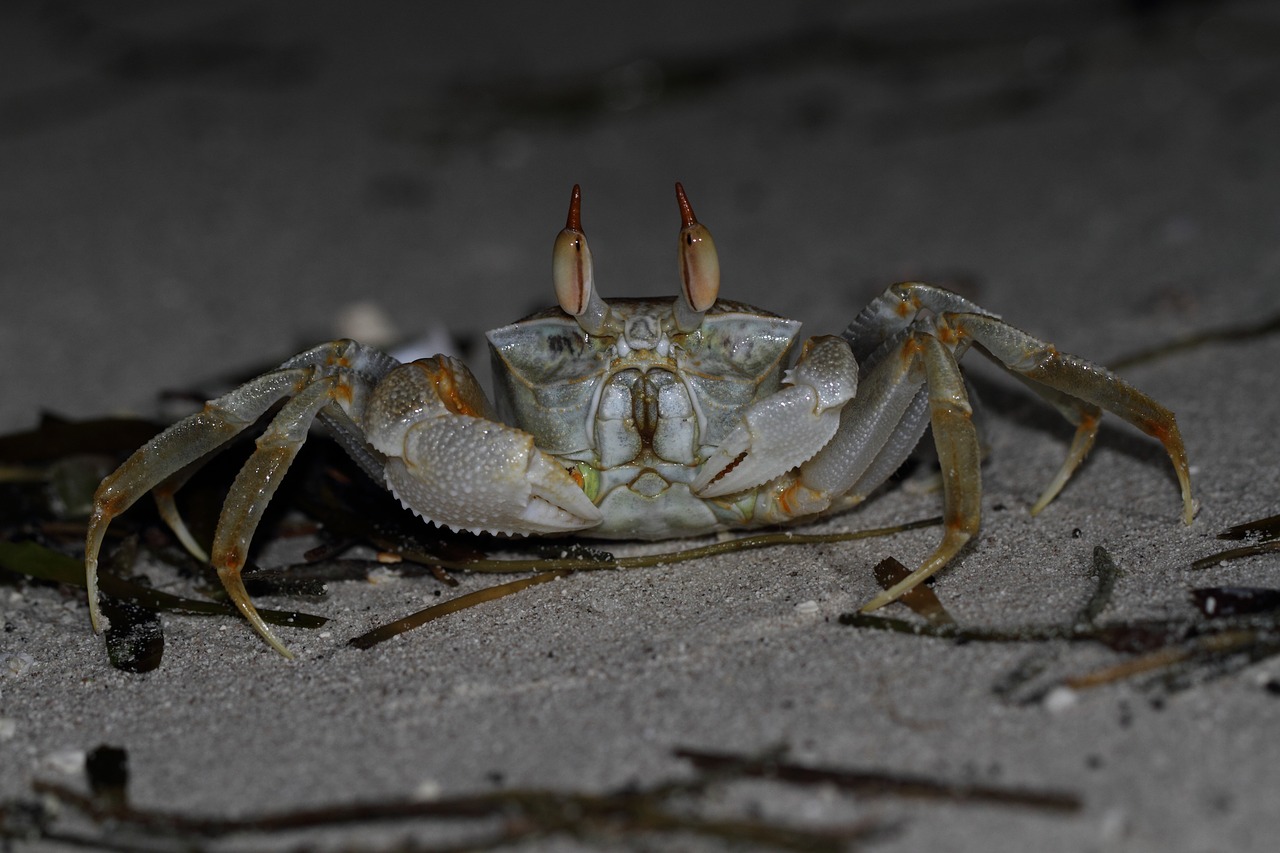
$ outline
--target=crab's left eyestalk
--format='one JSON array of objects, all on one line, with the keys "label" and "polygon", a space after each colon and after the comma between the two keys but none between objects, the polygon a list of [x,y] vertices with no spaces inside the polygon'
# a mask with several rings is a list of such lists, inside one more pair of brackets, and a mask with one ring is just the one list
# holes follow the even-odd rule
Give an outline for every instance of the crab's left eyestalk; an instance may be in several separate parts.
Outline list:
[{"label": "crab's left eyestalk", "polygon": [[580,187],[574,184],[566,226],[557,236],[553,251],[553,278],[558,301],[563,310],[574,317],[583,330],[590,334],[601,334],[607,327],[611,315],[608,306],[595,290],[592,257],[581,225],[580,212]]},{"label": "crab's left eyestalk", "polygon": [[682,219],[682,228],[679,235],[679,262],[682,285],[681,293],[676,300],[674,313],[677,327],[683,332],[691,332],[700,325],[706,312],[716,301],[720,284],[720,272],[717,252],[709,230],[696,219],[681,184],[677,182],[675,186]]}]

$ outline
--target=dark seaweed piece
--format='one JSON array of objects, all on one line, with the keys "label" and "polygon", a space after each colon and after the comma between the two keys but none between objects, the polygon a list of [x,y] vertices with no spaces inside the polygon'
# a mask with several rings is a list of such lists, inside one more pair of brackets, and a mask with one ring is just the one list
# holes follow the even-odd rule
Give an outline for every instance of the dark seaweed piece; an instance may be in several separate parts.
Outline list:
[{"label": "dark seaweed piece", "polygon": [[537,574],[530,577],[485,588],[434,605],[351,639],[349,645],[362,649],[366,649],[441,617],[515,593],[528,587],[554,580],[572,574],[568,569]]},{"label": "dark seaweed piece", "polygon": [[[164,648],[163,630],[156,611],[130,601],[120,599],[105,593],[100,600],[102,613],[108,620],[104,633],[109,658],[114,668],[133,673],[142,673],[154,670],[161,664]],[[138,537],[133,535],[111,553],[102,566],[103,571],[127,578],[132,582],[144,586],[149,586],[145,579],[132,576],[138,552]]]},{"label": "dark seaweed piece", "polygon": [[[842,613],[838,618],[839,624],[962,642],[1039,643],[1057,640],[1100,643],[1115,651],[1136,656],[1080,675],[1063,678],[1055,683],[1077,689],[1090,688],[1141,675],[1154,674],[1158,685],[1170,690],[1234,672],[1245,665],[1280,653],[1280,619],[1258,617],[1280,607],[1280,590],[1262,589],[1223,595],[1220,588],[1194,592],[1192,596],[1203,602],[1218,594],[1231,612],[1219,612],[1212,621],[1201,621],[1190,617],[1136,620],[1099,624],[1096,620],[1109,601],[1120,571],[1102,546],[1094,549],[1095,589],[1084,606],[1069,623],[1017,626],[999,629],[927,623],[860,613]],[[1041,677],[1050,663],[1040,654],[1021,662],[1015,671],[999,679],[992,688],[997,694],[1020,703],[1039,701],[1055,684],[1028,690],[1027,684]]]},{"label": "dark seaweed piece", "polygon": [[1218,618],[1259,613],[1280,609],[1280,588],[1222,586],[1218,587],[1197,588],[1190,591],[1192,599],[1203,614],[1210,618]]},{"label": "dark seaweed piece", "polygon": [[958,803],[994,804],[1029,807],[1061,812],[1078,812],[1083,806],[1080,796],[1068,792],[1047,790],[1039,791],[1009,787],[944,781],[918,776],[875,770],[817,767],[784,761],[776,757],[757,758],[678,747],[674,754],[690,761],[698,770],[740,776],[771,779],[802,785],[828,785],[863,796],[891,796],[945,800]]},{"label": "dark seaweed piece", "polygon": [[[516,592],[532,585],[583,570],[629,569],[685,562],[703,557],[777,545],[838,542],[889,534],[939,523],[941,519],[929,519],[904,525],[846,533],[828,534],[796,534],[788,532],[750,536],[683,550],[636,557],[615,558],[610,554],[587,548],[576,550],[563,544],[550,546],[557,556],[543,559],[474,559],[457,562],[441,560],[440,564],[454,569],[491,573],[537,572],[536,576],[479,590],[432,606],[352,639],[348,644],[365,649],[445,615]],[[943,610],[939,625],[946,627],[950,618]]]},{"label": "dark seaweed piece", "polygon": [[10,826],[23,829],[25,836],[77,847],[134,850],[140,838],[148,841],[147,849],[181,851],[203,848],[203,841],[249,835],[270,835],[380,823],[452,822],[473,828],[474,837],[462,846],[419,844],[385,848],[421,851],[492,850],[525,840],[561,836],[589,842],[607,839],[613,847],[619,838],[637,840],[652,835],[691,835],[732,844],[746,844],[798,851],[846,851],[850,844],[885,835],[892,827],[870,819],[841,826],[809,829],[753,818],[703,817],[694,812],[711,784],[732,782],[751,774],[728,770],[642,787],[631,785],[603,793],[533,789],[497,790],[425,801],[416,799],[338,805],[236,818],[203,817],[132,807],[123,788],[107,797],[99,789],[114,790],[128,757],[121,751],[105,746],[94,751],[91,772],[104,774],[108,780],[90,783],[90,796],[58,783],[36,781],[32,789],[44,799],[75,810],[102,826],[105,835],[99,837],[55,831],[57,812],[42,803],[28,808],[37,812],[33,819],[20,822],[16,817],[29,809],[18,803],[0,803],[0,839],[11,837]]},{"label": "dark seaweed piece", "polygon": [[1234,526],[1223,531],[1217,535],[1217,539],[1230,540],[1241,540],[1253,537],[1258,537],[1264,540],[1268,540],[1280,538],[1280,514],[1249,521]]},{"label": "dark seaweed piece", "polygon": [[[955,625],[955,621],[945,609],[929,584],[919,584],[897,600],[935,626]],[[909,570],[893,557],[887,557],[874,567],[873,572],[879,584],[887,591],[910,574]]]},{"label": "dark seaweed piece", "polygon": [[1251,545],[1224,550],[1197,560],[1192,563],[1190,567],[1195,570],[1202,570],[1212,568],[1227,561],[1280,552],[1280,540],[1272,540]]},{"label": "dark seaweed piece", "polygon": [[[36,781],[32,788],[41,799],[33,819],[19,821],[28,808],[21,803],[0,803],[0,840],[22,827],[23,837],[99,849],[125,849],[145,838],[148,849],[170,851],[202,849],[209,841],[290,834],[375,824],[405,824],[405,829],[446,822],[471,833],[469,839],[440,846],[423,841],[384,848],[422,851],[491,850],[528,840],[564,837],[592,844],[606,838],[610,847],[642,841],[650,836],[695,836],[732,845],[742,844],[796,851],[846,851],[853,844],[884,837],[898,826],[871,818],[837,826],[806,828],[774,820],[720,815],[713,790],[753,779],[765,779],[781,786],[821,786],[851,795],[936,800],[960,804],[1037,809],[1054,813],[1075,813],[1082,807],[1081,798],[1073,792],[947,781],[924,776],[838,767],[813,766],[785,760],[785,746],[762,755],[746,755],[684,747],[672,754],[691,763],[694,773],[644,786],[632,784],[601,792],[530,789],[501,789],[428,800],[408,799],[326,806],[237,817],[206,816],[134,807],[128,799],[128,754],[114,747],[101,746],[91,752],[86,764],[90,795],[57,782]],[[58,805],[80,812],[101,828],[98,837],[57,831]],[[718,814],[707,817],[699,813],[710,804]]]},{"label": "dark seaweed piece", "polygon": [[1280,514],[1241,523],[1219,533],[1217,538],[1223,540],[1242,540],[1256,537],[1260,540],[1252,544],[1224,550],[1199,559],[1192,563],[1191,568],[1197,570],[1209,569],[1227,561],[1266,554],[1280,552]]},{"label": "dark seaweed piece", "polygon": [[105,745],[100,745],[87,754],[85,762],[85,770],[88,784],[93,797],[100,807],[111,809],[125,809],[128,805],[128,753],[122,748]]},{"label": "dark seaweed piece", "polygon": [[[51,581],[85,588],[85,573],[83,561],[60,553],[34,542],[0,542],[0,569],[39,580]],[[104,594],[153,610],[198,615],[238,615],[238,611],[231,605],[205,600],[187,598],[156,590],[112,573],[99,571],[99,587]],[[273,624],[318,629],[327,622],[326,618],[294,611],[260,610],[265,620]]]},{"label": "dark seaweed piece", "polygon": [[108,621],[104,632],[106,648],[112,665],[119,670],[134,673],[145,673],[155,669],[161,664],[164,648],[164,639],[162,627],[157,612],[130,602],[123,601],[110,596],[102,596],[101,611]]}]

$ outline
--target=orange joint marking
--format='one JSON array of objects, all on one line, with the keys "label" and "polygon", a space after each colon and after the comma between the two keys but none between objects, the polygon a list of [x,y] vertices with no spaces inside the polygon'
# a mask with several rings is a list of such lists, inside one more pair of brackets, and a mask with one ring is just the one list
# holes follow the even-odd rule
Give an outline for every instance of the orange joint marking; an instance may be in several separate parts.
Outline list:
[{"label": "orange joint marking", "polygon": [[962,334],[948,325],[942,324],[938,324],[936,338],[943,343],[952,346],[957,345],[963,338]]},{"label": "orange joint marking", "polygon": [[1167,444],[1170,436],[1170,432],[1167,426],[1159,421],[1152,419],[1143,419],[1139,425],[1140,429],[1163,443]]},{"label": "orange joint marking", "polygon": [[109,519],[120,515],[127,507],[127,495],[122,491],[118,491],[111,494],[101,497],[96,498],[101,513]]},{"label": "orange joint marking", "polygon": [[804,487],[800,480],[797,479],[779,493],[777,497],[779,506],[787,516],[795,517],[798,513],[799,495],[799,490]]},{"label": "orange joint marking", "polygon": [[576,467],[567,470],[568,472],[578,487],[585,491],[585,480],[580,470]]},{"label": "orange joint marking", "polygon": [[903,344],[900,351],[900,355],[904,362],[910,363],[916,356],[923,352],[923,346],[917,338],[912,337]]},{"label": "orange joint marking", "polygon": [[230,548],[224,553],[220,555],[215,554],[215,559],[219,557],[215,565],[216,570],[220,573],[228,573],[234,575],[239,575],[245,560],[245,554],[238,548]]},{"label": "orange joint marking", "polygon": [[448,409],[456,414],[478,417],[480,413],[464,398],[457,383],[453,372],[448,365],[440,364],[440,369],[434,372],[432,377],[437,393]]}]

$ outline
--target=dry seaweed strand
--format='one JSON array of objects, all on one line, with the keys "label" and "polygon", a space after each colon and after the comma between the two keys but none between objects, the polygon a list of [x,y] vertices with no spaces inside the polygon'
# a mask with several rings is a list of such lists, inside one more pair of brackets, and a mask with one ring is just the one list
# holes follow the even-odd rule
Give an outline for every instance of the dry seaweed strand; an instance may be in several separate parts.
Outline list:
[{"label": "dry seaweed strand", "polygon": [[[959,626],[953,622],[928,621],[923,623],[898,618],[859,613],[843,613],[838,620],[843,625],[963,642],[1024,643],[1058,641],[1100,643],[1118,652],[1137,654],[1133,658],[1086,673],[1065,677],[1022,698],[1023,704],[1038,701],[1054,686],[1088,689],[1143,675],[1162,674],[1165,687],[1176,688],[1190,669],[1198,667],[1200,676],[1211,677],[1235,671],[1238,667],[1280,653],[1280,619],[1271,612],[1280,609],[1280,591],[1206,588],[1191,591],[1206,619],[1178,618],[1107,623],[1097,622],[1112,596],[1119,570],[1104,547],[1097,546],[1093,555],[1095,588],[1082,608],[1067,622],[1024,625],[998,629]],[[1037,659],[1025,662],[998,683],[994,690],[1001,695],[1011,695],[1044,671],[1045,661]],[[878,575],[882,584],[892,583],[892,575]],[[1206,604],[1226,600],[1227,607]]]},{"label": "dry seaweed strand", "polygon": [[[128,756],[123,749],[104,745],[91,752],[86,758],[87,794],[60,783],[39,781],[32,786],[40,801],[0,803],[0,839],[19,837],[100,849],[136,849],[141,841],[150,850],[198,851],[217,841],[392,823],[449,822],[472,830],[473,836],[464,843],[342,846],[346,850],[392,851],[403,848],[432,853],[448,850],[491,850],[521,841],[560,836],[586,841],[638,839],[655,835],[690,835],[731,845],[745,844],[782,850],[841,851],[896,831],[896,825],[869,818],[835,826],[804,828],[764,818],[703,817],[697,812],[711,788],[762,778],[784,786],[829,788],[856,797],[923,799],[966,805],[1024,808],[1053,814],[1078,812],[1083,800],[1072,792],[956,782],[943,779],[852,768],[816,766],[785,760],[785,748],[754,756],[682,747],[672,753],[693,765],[693,775],[645,786],[630,785],[602,793],[537,789],[515,789],[463,794],[426,801],[415,799],[316,807],[233,818],[184,814],[133,806],[128,797]],[[80,813],[104,829],[100,837],[57,830],[60,814],[54,804]],[[311,849],[304,842],[294,849]]]},{"label": "dry seaweed strand", "polygon": [[1221,540],[1242,540],[1255,537],[1258,541],[1251,544],[1227,549],[1192,562],[1191,569],[1201,570],[1212,568],[1226,561],[1273,553],[1280,551],[1280,514],[1244,522],[1234,526],[1218,534],[1217,538]]},{"label": "dry seaweed strand", "polygon": [[[444,797],[428,801],[414,799],[320,807],[234,818],[199,816],[133,807],[127,798],[127,755],[113,747],[100,747],[86,762],[91,793],[86,795],[59,783],[35,782],[34,791],[107,827],[108,835],[100,838],[56,832],[51,814],[35,815],[41,805],[9,804],[0,807],[0,839],[9,835],[11,825],[46,840],[99,849],[135,849],[142,837],[150,850],[202,850],[204,843],[229,838],[327,830],[378,823],[418,823],[425,820],[476,824],[475,837],[460,845],[412,845],[417,851],[491,850],[524,840],[561,836],[585,840],[667,834],[693,835],[730,844],[744,843],[783,850],[810,851],[845,851],[853,844],[885,833],[887,826],[869,819],[847,825],[808,829],[760,819],[701,817],[691,810],[710,785],[740,779],[744,774],[720,771],[643,787],[631,786],[601,793],[536,789],[513,789]],[[343,849],[391,850],[396,847],[354,847],[348,844]]]},{"label": "dry seaweed strand", "polygon": [[533,577],[489,587],[436,604],[354,638],[348,642],[357,648],[366,649],[448,614],[520,591],[531,586],[571,574],[576,571],[633,569],[686,562],[711,556],[780,545],[821,544],[889,535],[942,523],[939,517],[900,525],[857,531],[822,534],[800,534],[788,531],[744,537],[683,550],[641,556],[617,558],[607,554],[593,558],[577,557],[528,559],[494,559],[486,558],[458,561],[437,560],[435,564],[449,569],[491,573],[535,572]]}]

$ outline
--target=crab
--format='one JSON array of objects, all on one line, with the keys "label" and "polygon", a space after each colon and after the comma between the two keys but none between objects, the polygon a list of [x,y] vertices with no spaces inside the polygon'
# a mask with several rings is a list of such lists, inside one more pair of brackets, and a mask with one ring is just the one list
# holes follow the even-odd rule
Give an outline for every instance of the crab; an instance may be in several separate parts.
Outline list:
[{"label": "crab", "polygon": [[[678,182],[680,291],[675,298],[602,299],[595,286],[592,257],[581,224],[581,190],[574,186],[566,225],[553,244],[553,276],[558,305],[487,333],[495,375],[495,405],[491,405],[464,364],[446,354],[406,363],[350,339],[320,344],[207,404],[136,451],[97,488],[87,534],[85,564],[92,625],[98,631],[97,558],[110,521],[153,489],[163,518],[192,553],[213,563],[231,601],[272,648],[292,656],[251,602],[240,573],[258,521],[315,420],[321,420],[362,468],[423,520],[454,529],[517,536],[552,535],[658,540],[805,521],[856,507],[902,465],[931,425],[942,477],[944,533],[935,549],[909,576],[863,605],[866,612],[894,601],[947,565],[978,532],[980,520],[980,451],[959,359],[973,347],[1019,378],[1077,427],[1066,459],[1030,511],[1037,514],[1059,493],[1093,445],[1103,408],[1163,443],[1180,484],[1186,523],[1194,512],[1186,453],[1173,413],[1113,373],[1028,335],[961,295],[919,282],[896,283],[869,304],[840,335],[809,338],[788,368],[801,323],[742,303],[719,299],[720,271],[715,245]],[[175,509],[174,493],[205,458],[279,405],[225,499],[208,558]]]}]

